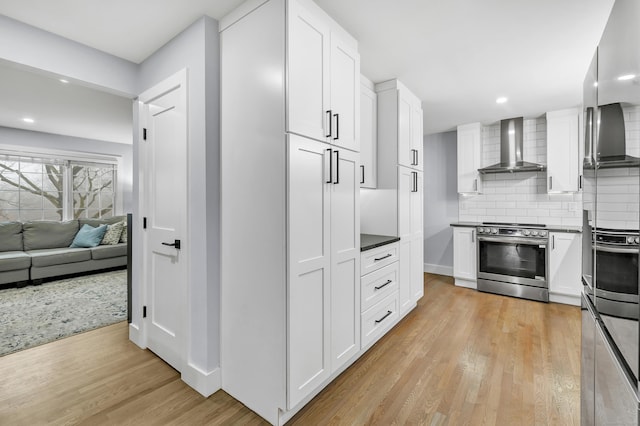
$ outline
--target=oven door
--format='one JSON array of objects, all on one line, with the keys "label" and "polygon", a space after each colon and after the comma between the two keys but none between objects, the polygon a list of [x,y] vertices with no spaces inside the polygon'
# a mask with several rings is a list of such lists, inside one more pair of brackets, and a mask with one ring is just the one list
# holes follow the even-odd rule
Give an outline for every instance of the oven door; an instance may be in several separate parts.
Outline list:
[{"label": "oven door", "polygon": [[547,254],[548,240],[544,239],[482,236],[478,238],[478,278],[547,288]]},{"label": "oven door", "polygon": [[596,255],[596,266],[595,270],[596,278],[596,307],[602,313],[622,318],[638,320],[638,251],[637,247],[614,246],[601,243],[594,244]]}]

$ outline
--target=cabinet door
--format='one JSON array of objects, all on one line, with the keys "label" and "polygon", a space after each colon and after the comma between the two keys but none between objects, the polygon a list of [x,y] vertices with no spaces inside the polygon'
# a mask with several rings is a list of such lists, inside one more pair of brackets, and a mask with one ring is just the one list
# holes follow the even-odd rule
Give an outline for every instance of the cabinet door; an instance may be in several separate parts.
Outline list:
[{"label": "cabinet door", "polygon": [[333,123],[332,128],[333,135],[330,142],[334,145],[356,151],[360,150],[360,135],[359,121],[360,99],[359,95],[360,85],[360,60],[359,53],[350,45],[342,41],[336,34],[332,32],[331,39],[331,78],[330,82],[331,94],[330,99]]},{"label": "cabinet door", "polygon": [[551,112],[547,113],[547,189],[549,193],[566,192],[577,192],[579,184],[579,116],[577,110],[562,110],[564,111]]},{"label": "cabinet door", "polygon": [[399,309],[402,315],[403,314],[408,311],[413,304],[411,290],[412,272],[411,239],[401,239],[399,243],[399,267],[400,271],[399,275],[398,298],[399,296]]},{"label": "cabinet door", "polygon": [[360,251],[359,164],[358,153],[341,149],[333,151],[333,164],[334,168],[331,189],[331,323],[331,372],[335,371],[360,350]]},{"label": "cabinet door", "polygon": [[417,170],[423,170],[423,113],[419,99],[415,97],[412,107],[412,117],[411,121],[412,133],[412,167]]},{"label": "cabinet door", "polygon": [[289,260],[288,321],[288,382],[289,408],[296,405],[330,375],[330,210],[331,183],[326,183],[330,178],[328,145],[295,135],[289,135],[289,167],[288,185],[289,243],[288,256]]},{"label": "cabinet door", "polygon": [[370,88],[364,84],[360,84],[360,152],[361,168],[360,187],[376,189],[377,131],[377,94]]},{"label": "cabinet door", "polygon": [[412,234],[412,225],[417,221],[415,211],[412,211],[412,197],[415,186],[415,171],[407,167],[397,166],[398,180],[397,202],[398,216],[398,236],[402,239],[407,240],[411,238]]},{"label": "cabinet door", "polygon": [[410,194],[410,231],[412,238],[418,237],[423,234],[423,173],[418,171],[411,171],[413,181]]},{"label": "cabinet door", "polygon": [[476,266],[477,262],[476,255],[476,239],[475,228],[458,227],[454,227],[453,231],[454,241],[454,277],[467,280],[475,281],[477,278],[477,273]]},{"label": "cabinet door", "polygon": [[581,277],[581,266],[582,244],[581,235],[576,233],[550,233],[549,277],[549,292],[559,294],[573,296],[579,296],[582,290]]},{"label": "cabinet door", "polygon": [[329,105],[330,95],[329,76],[330,42],[330,31],[328,23],[323,19],[305,8],[297,1],[289,1],[288,20],[288,101],[287,106],[288,118],[287,123],[288,131],[315,139],[325,141],[330,133],[329,125],[332,118]]},{"label": "cabinet door", "polygon": [[422,233],[411,240],[411,278],[410,289],[412,302],[417,302],[424,294],[424,261],[423,257],[424,247]]},{"label": "cabinet door", "polygon": [[398,149],[398,164],[402,166],[412,167],[414,162],[415,157],[412,153],[413,146],[412,135],[412,122],[413,96],[405,90],[399,90],[398,93]]},{"label": "cabinet door", "polygon": [[481,160],[481,123],[475,123],[457,127],[457,141],[458,193],[481,193],[481,182],[478,170]]}]

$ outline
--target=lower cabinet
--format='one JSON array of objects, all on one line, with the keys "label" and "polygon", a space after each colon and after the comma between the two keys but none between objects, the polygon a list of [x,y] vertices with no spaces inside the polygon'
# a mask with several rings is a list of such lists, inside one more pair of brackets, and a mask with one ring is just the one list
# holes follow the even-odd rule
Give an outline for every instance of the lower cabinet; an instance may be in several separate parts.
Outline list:
[{"label": "lower cabinet", "polygon": [[577,306],[580,305],[580,295],[582,290],[581,275],[582,235],[578,233],[560,232],[550,232],[549,259],[549,299],[553,302],[572,304]]},{"label": "lower cabinet", "polygon": [[[391,243],[362,253],[361,263],[362,267],[361,288],[361,339],[362,347],[365,348],[379,339],[398,320],[400,312],[399,299],[399,290],[402,281],[400,268],[401,262],[399,262],[397,253],[402,254],[400,243]],[[371,260],[379,259],[377,265],[371,267]]]},{"label": "lower cabinet", "polygon": [[455,281],[455,285],[472,288],[476,288],[477,275],[476,232],[475,227],[453,227],[454,256],[453,263],[453,270]]}]

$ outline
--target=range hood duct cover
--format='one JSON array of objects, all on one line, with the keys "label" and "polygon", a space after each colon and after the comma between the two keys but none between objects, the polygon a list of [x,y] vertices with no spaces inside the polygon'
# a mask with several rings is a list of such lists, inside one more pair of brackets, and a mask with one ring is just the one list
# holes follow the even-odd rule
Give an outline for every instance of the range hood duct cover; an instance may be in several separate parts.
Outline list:
[{"label": "range hood duct cover", "polygon": [[500,162],[491,166],[479,169],[478,170],[481,174],[496,173],[533,172],[543,171],[546,170],[546,166],[538,164],[523,161],[523,117],[519,117],[509,119],[501,120],[500,125]]},{"label": "range hood duct cover", "polygon": [[626,154],[626,148],[625,125],[623,111],[620,103],[603,105],[598,107],[598,133],[596,159],[597,168],[639,167],[640,163],[640,159]]}]

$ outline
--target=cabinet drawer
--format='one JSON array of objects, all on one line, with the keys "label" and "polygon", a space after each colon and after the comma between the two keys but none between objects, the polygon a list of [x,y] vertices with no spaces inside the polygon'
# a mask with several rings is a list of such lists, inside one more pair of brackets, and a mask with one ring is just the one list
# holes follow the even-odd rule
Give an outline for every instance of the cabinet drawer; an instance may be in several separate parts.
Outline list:
[{"label": "cabinet drawer", "polygon": [[399,271],[399,262],[393,262],[393,263],[364,276],[361,279],[361,311],[364,312],[389,295],[398,289]]},{"label": "cabinet drawer", "polygon": [[378,269],[388,265],[398,260],[398,243],[393,243],[362,252],[361,255],[361,276],[365,275]]},{"label": "cabinet drawer", "polygon": [[391,294],[368,310],[362,314],[361,321],[361,337],[362,347],[364,347],[381,337],[387,329],[398,320],[398,291]]}]

